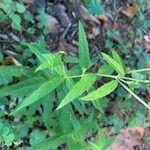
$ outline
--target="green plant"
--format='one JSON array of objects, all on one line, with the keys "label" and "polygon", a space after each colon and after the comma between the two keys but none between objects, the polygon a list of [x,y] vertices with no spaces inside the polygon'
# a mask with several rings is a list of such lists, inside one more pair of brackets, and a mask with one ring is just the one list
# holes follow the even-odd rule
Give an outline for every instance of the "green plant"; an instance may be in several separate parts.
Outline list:
[{"label": "green plant", "polygon": [[101,5],[100,4],[101,0],[84,0],[84,1],[89,12],[90,13],[94,14],[95,15],[102,15],[104,12],[103,6]]},{"label": "green plant", "polygon": [[[142,83],[150,83],[150,81],[143,79],[133,78],[134,73],[138,73],[150,71],[150,69],[148,68],[130,71],[127,70],[123,61],[115,50],[112,51],[112,57],[104,53],[100,54],[107,63],[102,65],[97,72],[91,72],[90,68],[97,63],[100,58],[99,57],[90,58],[88,43],[86,37],[82,24],[79,22],[79,58],[71,58],[62,54],[61,52],[55,53],[48,53],[45,47],[44,41],[40,40],[36,42],[28,43],[23,41],[21,45],[28,48],[31,52],[37,56],[40,64],[37,68],[32,68],[12,66],[0,66],[1,80],[1,85],[5,85],[0,90],[0,97],[8,96],[10,95],[16,97],[24,97],[21,103],[12,111],[10,115],[27,115],[27,121],[29,125],[38,120],[46,126],[48,131],[48,135],[41,131],[35,130],[31,135],[30,143],[32,148],[45,150],[50,149],[55,149],[62,144],[66,143],[69,149],[89,149],[89,147],[84,141],[86,137],[91,136],[93,132],[97,130],[97,121],[94,106],[100,113],[102,109],[101,102],[108,95],[117,89],[120,85],[132,95],[136,99],[147,108],[150,109],[150,106],[134,93],[132,90],[135,84]],[[42,105],[43,110],[40,117],[33,117],[34,112]],[[107,83],[103,83],[100,87],[95,86],[95,83],[101,80],[106,77]],[[9,85],[14,77],[21,78],[21,81],[15,84]],[[66,64],[72,64],[73,67],[66,68]],[[74,115],[76,110],[81,116]],[[93,143],[89,143],[93,147],[98,147]],[[100,144],[102,150],[105,143]],[[39,137],[35,142],[35,139],[38,135]],[[87,107],[92,104],[94,107]],[[131,78],[127,76],[131,74]],[[83,117],[85,113],[87,117]],[[98,134],[102,134],[100,130]]]},{"label": "green plant", "polygon": [[2,143],[7,146],[11,146],[13,141],[15,138],[15,136],[12,128],[6,121],[0,120],[0,143]]},{"label": "green plant", "polygon": [[11,24],[12,28],[17,30],[21,30],[21,19],[19,15],[20,14],[24,13],[26,9],[24,5],[18,2],[15,2],[15,3],[11,0],[4,0],[3,3],[0,3],[0,9],[3,9],[1,10],[0,11],[0,22],[1,22],[9,18],[11,20]]}]

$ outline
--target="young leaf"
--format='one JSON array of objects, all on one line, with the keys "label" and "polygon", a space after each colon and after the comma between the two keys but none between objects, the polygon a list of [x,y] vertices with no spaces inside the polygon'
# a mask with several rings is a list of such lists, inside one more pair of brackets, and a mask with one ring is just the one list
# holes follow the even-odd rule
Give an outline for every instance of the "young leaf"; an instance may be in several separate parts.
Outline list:
[{"label": "young leaf", "polygon": [[146,103],[139,97],[130,89],[128,87],[118,80],[118,81],[130,94],[142,104],[150,110],[150,105],[149,105]]},{"label": "young leaf", "polygon": [[86,74],[79,80],[81,81],[79,81],[73,86],[68,94],[67,94],[58,107],[57,110],[63,107],[74,100],[75,99],[79,97],[82,93],[86,91],[92,86],[96,79],[96,76],[93,74]]},{"label": "young leaf", "polygon": [[56,78],[55,78],[51,80],[46,82],[40,87],[35,91],[28,97],[24,100],[23,101],[12,113],[12,114],[16,114],[17,112],[21,110],[27,106],[28,106],[37,101],[48,94],[49,93],[56,88],[61,84],[63,80],[59,77],[58,77]]},{"label": "young leaf", "polygon": [[79,21],[79,59],[80,67],[83,69],[87,69],[89,67],[90,63],[90,59],[89,50],[88,43],[84,29],[81,23]]},{"label": "young leaf", "polygon": [[125,74],[124,67],[123,69],[122,65],[108,55],[104,53],[102,53],[102,55],[109,65],[115,69],[117,73],[121,75],[122,76],[126,75]]},{"label": "young leaf", "polygon": [[92,100],[96,100],[100,98],[102,98],[106,96],[115,90],[118,84],[119,83],[115,80],[113,80],[105,84],[99,88],[95,91],[91,93],[86,96],[82,97],[81,100],[92,101]]},{"label": "young leaf", "polygon": [[[48,68],[54,69],[52,68],[58,66],[61,62],[61,56],[60,55],[48,54],[51,58],[50,57],[49,61],[45,61],[47,62],[41,64],[36,70],[35,72],[40,71],[38,70],[42,70]],[[44,56],[44,55],[43,54],[43,56]]]}]

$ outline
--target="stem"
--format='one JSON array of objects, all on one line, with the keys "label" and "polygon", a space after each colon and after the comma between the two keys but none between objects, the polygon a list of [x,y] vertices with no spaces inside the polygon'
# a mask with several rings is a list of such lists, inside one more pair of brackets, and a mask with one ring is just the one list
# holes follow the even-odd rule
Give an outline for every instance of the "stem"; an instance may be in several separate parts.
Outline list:
[{"label": "stem", "polygon": [[150,83],[150,80],[144,80],[136,79],[125,77],[120,77],[120,78],[132,81],[141,82],[146,83]]},{"label": "stem", "polygon": [[146,103],[139,97],[131,90],[125,85],[120,81],[117,79],[120,84],[134,97],[142,104],[150,110],[150,106]]},{"label": "stem", "polygon": [[101,74],[97,73],[96,75],[104,77],[107,77],[116,79],[120,78],[117,76],[109,75],[105,74]]},{"label": "stem", "polygon": [[126,73],[130,74],[136,72],[145,72],[150,71],[150,68],[146,68],[145,69],[141,69],[133,70]]},{"label": "stem", "polygon": [[75,76],[68,76],[68,78],[78,78],[84,76],[82,75],[79,75]]}]

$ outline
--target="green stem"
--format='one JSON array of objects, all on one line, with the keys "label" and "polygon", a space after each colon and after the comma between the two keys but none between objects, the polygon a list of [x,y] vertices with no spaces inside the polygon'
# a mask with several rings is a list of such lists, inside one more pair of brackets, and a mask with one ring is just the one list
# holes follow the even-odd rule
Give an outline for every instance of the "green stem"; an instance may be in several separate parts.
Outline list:
[{"label": "green stem", "polygon": [[120,77],[120,78],[128,80],[137,82],[150,83],[150,80],[144,80],[136,79],[125,77]]},{"label": "green stem", "polygon": [[145,72],[150,71],[150,68],[143,68],[145,69],[140,69],[128,71],[127,73],[130,74],[136,72]]},{"label": "green stem", "polygon": [[107,77],[111,78],[118,79],[118,76],[109,75],[105,74],[101,74],[97,73],[96,75],[98,76]]},{"label": "green stem", "polygon": [[146,103],[139,97],[131,90],[119,80],[117,78],[117,80],[129,93],[134,97],[142,104],[150,110],[150,106]]}]

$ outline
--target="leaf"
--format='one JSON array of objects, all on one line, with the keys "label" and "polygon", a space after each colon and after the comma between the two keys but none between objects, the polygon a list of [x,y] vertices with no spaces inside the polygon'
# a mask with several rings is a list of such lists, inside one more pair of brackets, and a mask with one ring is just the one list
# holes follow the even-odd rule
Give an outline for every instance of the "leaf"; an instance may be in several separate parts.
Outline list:
[{"label": "leaf", "polygon": [[127,10],[123,10],[122,13],[126,16],[132,19],[136,14],[138,11],[138,5],[135,3],[131,5],[127,8],[125,9]]},{"label": "leaf", "polygon": [[90,63],[90,59],[89,50],[88,43],[84,29],[81,23],[79,21],[79,61],[81,69],[84,69],[82,70],[89,68]]},{"label": "leaf", "polygon": [[63,80],[59,77],[53,79],[51,80],[46,82],[40,87],[35,91],[28,97],[24,100],[23,101],[12,113],[12,115],[18,113],[18,111],[19,111],[35,102],[39,100],[43,97],[45,96],[60,85],[61,84]]},{"label": "leaf", "polygon": [[89,141],[91,148],[91,150],[102,150],[99,146],[94,143],[90,142]]},{"label": "leaf", "polygon": [[103,6],[97,3],[92,2],[88,7],[89,14],[90,13],[96,15],[100,15],[104,14],[104,8],[102,7]]},{"label": "leaf", "polygon": [[102,67],[101,65],[98,71],[99,74],[103,74],[110,75],[114,72],[114,70],[111,66],[107,64],[103,64]]},{"label": "leaf", "polygon": [[30,143],[32,146],[37,144],[45,140],[46,138],[46,132],[45,131],[41,131],[37,129],[36,129],[32,131],[30,135]]},{"label": "leaf", "polygon": [[122,64],[122,68],[125,68],[125,65],[123,61],[116,51],[114,50],[113,49],[112,53],[114,60],[116,60],[121,66]]},{"label": "leaf", "polygon": [[4,143],[4,145],[9,146],[11,146],[12,145],[15,138],[15,136],[13,132],[12,128],[6,121],[0,120],[0,134],[1,132],[0,137],[0,143]]},{"label": "leaf", "polygon": [[75,99],[79,97],[82,93],[86,91],[93,85],[96,80],[96,76],[93,74],[85,74],[71,89],[69,92],[62,101],[58,107],[57,110],[63,107],[74,100]]},{"label": "leaf", "polygon": [[26,7],[22,4],[17,2],[16,4],[16,8],[19,14],[20,13],[24,13],[26,9]]},{"label": "leaf", "polygon": [[12,28],[20,31],[21,29],[21,19],[19,15],[15,14],[11,14],[9,17],[11,18],[12,22],[11,24]]},{"label": "leaf", "polygon": [[100,98],[102,98],[106,96],[115,90],[118,85],[118,82],[115,80],[113,80],[105,84],[99,88],[95,91],[91,93],[86,96],[82,97],[81,100],[92,101],[92,100],[96,100]]},{"label": "leaf", "polygon": [[51,57],[49,57],[49,61],[47,61],[39,66],[36,70],[35,72],[39,71],[40,70],[46,69],[47,68],[51,68],[52,69],[57,66],[61,64],[61,56],[56,54],[57,55],[51,54],[47,54]]},{"label": "leaf", "polygon": [[4,14],[4,12],[0,11],[0,22],[2,22],[7,19],[7,15]]},{"label": "leaf", "polygon": [[73,63],[78,64],[79,63],[79,59],[75,57],[70,56],[66,56],[64,59],[64,62],[69,63]]},{"label": "leaf", "polygon": [[58,147],[59,146],[68,141],[68,137],[69,139],[71,135],[70,133],[68,134],[62,135],[52,138],[51,137],[46,139],[40,143],[31,147],[34,149],[43,150],[57,149]]},{"label": "leaf", "polygon": [[150,110],[150,105],[149,105],[146,103],[139,97],[130,89],[128,87],[118,80],[118,81],[130,94],[137,100],[147,108]]},{"label": "leaf", "polygon": [[124,67],[123,69],[122,65],[119,64],[121,63],[119,63],[108,55],[104,53],[102,53],[102,55],[109,65],[115,69],[117,73],[121,75],[122,76],[126,75],[125,74]]},{"label": "leaf", "polygon": [[0,74],[0,85],[7,84],[8,83],[13,79],[12,76],[11,76],[7,74]]},{"label": "leaf", "polygon": [[18,77],[24,74],[24,75],[28,72],[29,68],[25,67],[15,66],[0,66],[0,74],[3,75],[1,74],[6,75]]},{"label": "leaf", "polygon": [[25,96],[29,95],[29,93],[33,92],[35,90],[41,85],[42,85],[43,82],[44,84],[45,79],[42,77],[36,77],[34,78],[28,79],[13,85],[5,87],[0,90],[0,97],[11,95],[12,96]]}]

